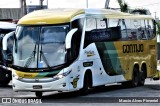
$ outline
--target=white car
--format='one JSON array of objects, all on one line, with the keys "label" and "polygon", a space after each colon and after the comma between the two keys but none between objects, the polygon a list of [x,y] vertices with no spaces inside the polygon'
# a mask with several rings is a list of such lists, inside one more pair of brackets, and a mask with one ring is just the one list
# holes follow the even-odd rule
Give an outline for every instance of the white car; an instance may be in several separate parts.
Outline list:
[{"label": "white car", "polygon": [[15,30],[16,28],[16,24],[13,23],[0,21],[0,36],[2,37],[6,34],[10,32]]}]

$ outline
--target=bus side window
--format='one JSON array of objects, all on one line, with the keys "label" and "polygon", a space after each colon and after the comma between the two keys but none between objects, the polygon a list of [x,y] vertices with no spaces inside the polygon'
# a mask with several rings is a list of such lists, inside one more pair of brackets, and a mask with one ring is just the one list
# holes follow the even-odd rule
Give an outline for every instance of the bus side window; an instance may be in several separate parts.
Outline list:
[{"label": "bus side window", "polygon": [[127,19],[127,21],[124,19],[108,19],[108,27],[118,27],[119,25],[121,32],[120,31],[121,37],[122,40],[127,40],[128,38],[128,28],[127,30],[128,26],[129,22],[128,24],[129,21]]},{"label": "bus side window", "polygon": [[128,40],[130,32],[130,25],[129,27],[130,23],[130,20],[126,19],[121,19],[120,25],[121,27],[122,40]]},{"label": "bus side window", "polygon": [[113,27],[102,29],[96,29],[89,31],[86,32],[86,34],[85,41],[89,43],[96,42],[103,42],[112,41],[116,41],[120,39],[121,39],[121,35],[120,26],[116,26],[118,27]]},{"label": "bus side window", "polygon": [[137,37],[141,40],[143,40],[152,39],[154,37],[153,30],[153,25],[152,20],[139,20],[140,22],[141,23],[139,28],[138,29],[139,36]]},{"label": "bus side window", "polygon": [[87,20],[86,24],[85,35],[84,45],[84,49],[86,47],[91,43],[88,39],[90,39],[90,37],[93,33],[91,35],[91,31],[97,29],[97,23],[95,18],[87,18],[86,22]]},{"label": "bus side window", "polygon": [[154,38],[156,34],[154,32],[154,24],[152,20],[146,20],[146,24],[147,32],[148,39],[150,39]]},{"label": "bus side window", "polygon": [[117,21],[116,20],[116,25],[114,22],[114,26],[115,24],[116,26],[112,27],[109,26],[109,28],[106,21],[108,20],[106,19],[97,19],[91,18],[87,20],[87,25],[85,37],[85,42],[84,47],[88,46],[90,43],[97,42],[103,42],[112,41],[116,41],[121,39],[121,35],[120,26],[117,26]]},{"label": "bus side window", "polygon": [[97,29],[103,29],[107,28],[107,27],[106,23],[107,19],[96,19],[97,23]]},{"label": "bus side window", "polygon": [[132,19],[128,19],[128,24],[127,22],[128,26],[128,40],[137,40],[138,38],[137,28],[139,23],[138,22],[137,20]]}]

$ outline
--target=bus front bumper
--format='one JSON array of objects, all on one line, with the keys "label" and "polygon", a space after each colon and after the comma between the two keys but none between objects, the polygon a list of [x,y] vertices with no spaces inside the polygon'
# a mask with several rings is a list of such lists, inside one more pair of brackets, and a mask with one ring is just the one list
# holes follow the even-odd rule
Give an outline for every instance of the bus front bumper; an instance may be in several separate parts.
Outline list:
[{"label": "bus front bumper", "polygon": [[69,82],[67,77],[65,77],[63,78],[58,80],[52,81],[46,81],[49,79],[43,79],[39,80],[35,79],[26,79],[20,80],[13,78],[13,91],[34,91],[32,92],[39,91],[43,91],[41,92],[50,91],[68,91],[70,90],[69,87],[71,83]]}]

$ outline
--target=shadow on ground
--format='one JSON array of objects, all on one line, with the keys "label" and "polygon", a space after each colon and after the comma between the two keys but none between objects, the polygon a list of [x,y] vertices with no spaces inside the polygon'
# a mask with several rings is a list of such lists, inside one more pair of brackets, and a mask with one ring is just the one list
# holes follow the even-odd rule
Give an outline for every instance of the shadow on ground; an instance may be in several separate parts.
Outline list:
[{"label": "shadow on ground", "polygon": [[[67,103],[65,102],[72,103],[78,103],[82,102],[80,103],[96,102],[94,101],[99,102],[97,101],[101,102],[103,98],[98,100],[94,98],[86,96],[82,96],[79,91],[75,91],[71,92],[62,92],[60,93],[56,92],[58,93],[53,92],[52,94],[52,92],[48,94],[44,94],[43,97],[37,99],[41,99],[47,103]],[[110,86],[101,86],[93,88],[92,87],[89,91],[89,94],[93,94],[105,92],[109,92],[122,89],[127,89],[129,88],[121,85],[112,85]],[[31,98],[26,98],[29,99]],[[36,96],[35,98],[37,98]]]},{"label": "shadow on ground", "polygon": [[1,85],[0,83],[0,88],[12,88],[12,86],[10,85]]},{"label": "shadow on ground", "polygon": [[149,84],[147,85],[144,86],[150,89],[156,90],[160,90],[160,84]]}]

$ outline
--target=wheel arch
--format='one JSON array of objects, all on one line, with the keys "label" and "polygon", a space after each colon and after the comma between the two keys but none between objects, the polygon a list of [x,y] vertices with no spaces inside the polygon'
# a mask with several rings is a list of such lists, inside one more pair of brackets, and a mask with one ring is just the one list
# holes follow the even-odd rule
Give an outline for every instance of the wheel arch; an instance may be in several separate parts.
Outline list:
[{"label": "wheel arch", "polygon": [[134,69],[135,67],[140,70],[139,67],[140,69],[138,62],[135,62],[133,66]]},{"label": "wheel arch", "polygon": [[91,88],[93,84],[93,77],[91,69],[86,69],[86,70],[83,77],[83,84],[84,82],[84,78],[86,74],[89,78],[89,83]]},{"label": "wheel arch", "polygon": [[139,62],[134,62],[133,68],[132,69],[132,77],[130,78],[133,78],[133,75],[134,71],[133,73],[134,70],[133,69],[136,68],[137,68],[139,72],[140,69],[140,67],[138,63]]}]

